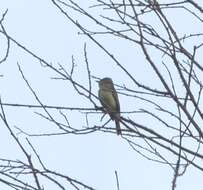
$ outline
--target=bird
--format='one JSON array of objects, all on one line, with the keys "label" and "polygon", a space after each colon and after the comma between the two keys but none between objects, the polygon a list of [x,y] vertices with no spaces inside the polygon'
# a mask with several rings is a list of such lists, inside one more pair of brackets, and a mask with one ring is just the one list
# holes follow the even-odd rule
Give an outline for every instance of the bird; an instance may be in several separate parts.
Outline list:
[{"label": "bird", "polygon": [[121,129],[119,119],[120,121],[120,106],[118,96],[116,90],[115,90],[113,82],[111,78],[105,77],[99,81],[99,89],[98,94],[100,102],[106,112],[108,113],[111,118],[111,119],[115,121],[116,127],[117,135],[121,135]]}]

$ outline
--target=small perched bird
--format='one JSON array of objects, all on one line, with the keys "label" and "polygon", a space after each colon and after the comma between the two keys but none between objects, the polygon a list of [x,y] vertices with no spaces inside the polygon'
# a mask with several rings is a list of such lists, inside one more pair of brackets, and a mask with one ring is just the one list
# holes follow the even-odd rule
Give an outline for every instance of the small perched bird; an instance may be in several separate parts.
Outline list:
[{"label": "small perched bird", "polygon": [[99,93],[98,93],[100,101],[106,112],[108,113],[112,120],[115,120],[116,127],[117,133],[117,135],[119,135],[121,134],[120,121],[119,123],[120,115],[120,106],[118,96],[113,84],[113,82],[111,78],[104,78],[99,81]]}]

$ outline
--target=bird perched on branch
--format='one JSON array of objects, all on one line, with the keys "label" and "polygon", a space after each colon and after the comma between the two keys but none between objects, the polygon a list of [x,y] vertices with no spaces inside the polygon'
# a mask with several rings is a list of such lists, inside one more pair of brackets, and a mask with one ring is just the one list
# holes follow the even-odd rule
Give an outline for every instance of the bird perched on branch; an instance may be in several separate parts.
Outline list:
[{"label": "bird perched on branch", "polygon": [[101,103],[104,108],[104,110],[108,113],[112,120],[115,120],[116,127],[117,133],[117,135],[119,135],[121,134],[120,121],[119,123],[120,115],[120,106],[118,96],[116,90],[115,90],[113,82],[111,78],[104,78],[99,81],[99,91],[98,96],[99,94],[99,99]]}]

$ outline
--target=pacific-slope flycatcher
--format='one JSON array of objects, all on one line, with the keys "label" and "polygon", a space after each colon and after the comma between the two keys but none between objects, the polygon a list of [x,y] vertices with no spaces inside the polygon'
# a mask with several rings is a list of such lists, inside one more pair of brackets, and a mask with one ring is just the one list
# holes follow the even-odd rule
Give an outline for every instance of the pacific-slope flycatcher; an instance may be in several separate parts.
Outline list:
[{"label": "pacific-slope flycatcher", "polygon": [[119,121],[120,117],[120,106],[118,96],[113,84],[113,82],[111,78],[104,78],[99,81],[99,98],[101,103],[105,110],[110,116],[112,120],[116,120],[115,121],[117,133],[118,135],[121,134],[121,130]]}]

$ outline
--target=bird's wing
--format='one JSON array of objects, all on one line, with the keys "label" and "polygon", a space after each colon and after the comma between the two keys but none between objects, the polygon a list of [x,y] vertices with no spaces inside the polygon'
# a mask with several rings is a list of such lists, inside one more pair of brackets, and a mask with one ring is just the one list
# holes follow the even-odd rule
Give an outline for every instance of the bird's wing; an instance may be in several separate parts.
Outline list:
[{"label": "bird's wing", "polygon": [[113,88],[112,93],[113,96],[115,100],[116,104],[116,110],[119,114],[120,116],[120,105],[117,92],[116,92],[115,88]]},{"label": "bird's wing", "polygon": [[102,105],[106,110],[109,114],[113,112],[117,111],[117,103],[115,98],[113,94],[113,90],[110,90],[103,89],[99,90],[99,93],[100,101]]}]

